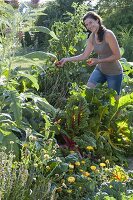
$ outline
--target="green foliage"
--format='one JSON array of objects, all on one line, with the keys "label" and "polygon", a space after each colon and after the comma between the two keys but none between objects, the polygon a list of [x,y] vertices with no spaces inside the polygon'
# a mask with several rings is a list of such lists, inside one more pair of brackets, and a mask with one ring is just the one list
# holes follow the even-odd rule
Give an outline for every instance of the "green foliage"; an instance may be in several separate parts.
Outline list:
[{"label": "green foliage", "polygon": [[[37,77],[32,74],[30,74],[28,70],[32,69],[31,65],[39,65],[43,63],[49,57],[56,58],[53,54],[42,52],[34,52],[19,56],[18,52],[21,47],[20,41],[24,39],[22,33],[25,31],[37,31],[37,27],[34,27],[34,23],[38,15],[42,13],[42,9],[36,9],[32,10],[31,8],[27,9],[25,13],[21,13],[17,10],[14,10],[12,6],[8,4],[3,3],[0,9],[1,15],[0,32],[1,30],[0,41],[0,49],[1,47],[0,56],[0,67],[1,65],[0,74],[1,87],[0,94],[0,105],[2,116],[6,116],[5,122],[3,119],[1,122],[1,144],[7,146],[8,146],[11,139],[16,143],[16,134],[19,142],[26,134],[25,127],[30,129],[32,124],[34,132],[44,132],[43,128],[47,129],[46,133],[49,138],[48,130],[50,126],[49,118],[45,115],[47,113],[54,118],[55,114],[55,109],[43,98],[35,97],[34,94],[23,94],[20,92],[26,92],[28,88],[32,87],[38,90],[39,88]],[[41,27],[41,30],[46,32],[52,36],[57,39],[54,33],[45,27]],[[26,116],[25,110],[28,109],[31,114],[32,112],[37,115]],[[29,69],[24,73],[25,72],[19,72],[24,66]],[[34,100],[34,105],[31,105],[31,101],[32,97]],[[35,123],[35,119],[37,116],[39,121]],[[42,110],[42,111],[37,114],[37,110]],[[18,147],[16,147],[16,151],[18,151]],[[23,87],[23,89],[19,88]],[[7,116],[8,112],[8,118]]]},{"label": "green foliage", "polygon": [[[85,45],[86,35],[83,31],[82,19],[84,14],[86,11],[86,7],[84,4],[80,6],[77,6],[79,5],[73,3],[74,13],[74,14],[67,12],[68,17],[69,15],[70,20],[67,22],[56,22],[52,27],[52,31],[53,29],[60,41],[50,40],[50,51],[51,51],[57,54],[58,59],[62,58],[63,56],[67,56],[72,55],[79,52]],[[64,39],[65,37],[65,41]]]},{"label": "green foliage", "polygon": [[66,126],[68,133],[73,135],[75,136],[82,135],[88,126],[88,123],[87,123],[90,111],[89,111],[87,103],[85,99],[85,98],[80,95],[77,94],[70,97],[67,102],[66,109]]},{"label": "green foliage", "polygon": [[[79,82],[83,83],[87,82],[88,76],[88,70],[83,62],[77,63],[69,63],[62,69],[55,69],[54,63],[50,61],[46,62],[47,68],[44,73],[44,78],[39,79],[40,87],[40,92],[44,94],[52,105],[56,107],[64,107],[68,93],[69,87],[71,87],[72,82]],[[81,50],[85,48],[86,37],[87,37],[85,33],[83,31],[84,28],[81,22],[83,16],[86,9],[86,5],[78,6],[77,4],[73,4],[73,9],[74,7],[75,13],[72,15],[71,13],[67,13],[68,17],[70,18],[68,22],[57,22],[53,25],[52,29],[56,34],[59,40],[56,40],[52,39],[48,42],[50,42],[49,51],[56,55],[57,59],[59,59],[63,57],[64,56],[70,56],[76,54],[77,54],[82,51]],[[81,65],[83,66],[81,69]]]},{"label": "green foliage", "polygon": [[[31,199],[63,199],[67,200],[80,199],[93,199],[97,200],[110,199],[128,199],[132,198],[132,181],[133,175],[131,170],[127,172],[121,167],[113,164],[125,164],[125,158],[123,154],[128,155],[132,152],[133,126],[132,122],[133,106],[131,86],[132,68],[123,58],[121,61],[124,67],[124,72],[128,78],[128,81],[124,80],[122,96],[118,103],[114,100],[115,92],[104,87],[99,86],[94,89],[89,89],[83,85],[88,77],[88,72],[83,62],[81,69],[80,64],[68,64],[66,68],[59,69],[54,66],[54,62],[56,58],[60,59],[64,55],[72,55],[79,52],[85,46],[84,42],[87,35],[83,33],[83,28],[81,23],[81,19],[85,9],[84,5],[78,7],[75,3],[73,9],[76,11],[74,15],[68,13],[69,22],[63,23],[59,22],[52,28],[56,30],[57,39],[53,32],[44,27],[34,27],[34,23],[37,15],[42,13],[41,9],[38,11],[29,9],[21,15],[9,5],[3,4],[0,10],[2,20],[0,26],[1,30],[0,43],[0,64],[1,68],[0,85],[0,157],[1,191],[0,195],[2,200]],[[51,49],[52,53],[48,53],[41,51],[26,53],[20,53],[21,47],[18,35],[21,36],[19,30],[30,31],[34,32],[41,31],[50,34],[54,37],[51,41]],[[127,92],[126,83],[129,87]],[[53,106],[55,106],[61,109],[57,109]],[[60,53],[55,56],[56,52]],[[63,5],[64,1],[60,1]],[[30,17],[27,19],[28,13]]]},{"label": "green foliage", "polygon": [[133,4],[132,0],[122,0],[124,1],[116,0],[100,0],[99,2],[98,0],[97,7],[99,12],[102,16],[104,20],[104,22],[107,27],[108,28],[114,31],[114,32],[117,36],[120,46],[124,48],[125,50],[124,54],[123,56],[127,58],[130,61],[132,61],[133,53],[132,55],[133,40],[133,36],[132,38],[133,32],[132,25],[133,17],[132,12],[133,8]]},{"label": "green foliage", "polygon": [[123,56],[127,58],[128,61],[132,61],[133,54],[132,50],[133,44],[133,36],[132,38],[133,31],[133,27],[131,26],[130,28],[130,25],[128,29],[128,27],[124,27],[120,26],[119,29],[120,29],[118,33],[119,37],[118,35],[120,41],[120,45],[125,49],[124,55]]},{"label": "green foliage", "polygon": [[[54,1],[47,1],[44,6],[46,7],[45,10],[45,12],[47,15],[39,17],[37,23],[38,26],[45,26],[51,29],[55,22],[61,22],[70,20],[70,16],[67,15],[67,12],[75,14],[75,10],[72,5],[74,3],[78,3],[76,4],[81,5],[83,4],[83,0],[76,0],[74,1],[70,0],[64,1],[60,0],[56,0]],[[48,46],[48,40],[51,38],[46,34],[42,33],[38,33],[37,35],[36,33],[36,39],[38,42],[38,48],[46,49]]]},{"label": "green foliage", "polygon": [[[22,199],[36,199],[40,198],[49,199],[54,193],[55,184],[54,183],[54,178],[51,178],[49,172],[50,167],[48,166],[47,166],[50,160],[54,157],[55,157],[53,153],[51,152],[56,150],[56,145],[55,141],[51,139],[49,140],[45,140],[45,138],[42,138],[42,141],[39,149],[37,148],[40,140],[34,137],[30,137],[31,142],[27,143],[24,143],[22,148],[21,155],[21,160],[17,162],[15,161],[14,163],[14,155],[12,149],[9,153],[9,155],[6,154],[5,149],[1,149],[0,156],[1,160],[0,165],[1,178],[0,182],[1,186],[1,197],[3,200],[6,199],[11,199],[13,200],[21,198]],[[56,163],[55,168],[57,167],[60,162],[56,159]],[[40,154],[40,149],[42,150]],[[12,141],[12,145],[14,145],[13,143]]]},{"label": "green foliage", "polygon": [[[132,128],[130,128],[131,121],[130,120],[130,110],[128,114],[124,113],[121,116],[117,113],[120,112],[120,108],[123,109],[132,104],[132,94],[128,95],[130,97],[128,98],[125,96],[120,99],[119,104],[114,100],[114,91],[108,91],[104,88],[88,89],[84,87],[80,88],[76,87],[71,91],[71,95],[67,102],[65,109],[65,115],[62,120],[63,122],[60,123],[61,129],[65,131],[71,139],[76,142],[75,146],[78,145],[78,147],[82,149],[82,154],[87,146],[94,146],[97,150],[97,156],[105,156],[109,159],[116,160],[125,160],[119,155],[124,153],[124,149],[131,147],[132,135]],[[127,121],[123,118],[126,116]]]},{"label": "green foliage", "polygon": [[36,26],[30,29],[31,32],[41,32],[46,33],[50,35],[55,39],[58,40],[58,39],[53,31],[51,31],[47,28],[42,26]]}]

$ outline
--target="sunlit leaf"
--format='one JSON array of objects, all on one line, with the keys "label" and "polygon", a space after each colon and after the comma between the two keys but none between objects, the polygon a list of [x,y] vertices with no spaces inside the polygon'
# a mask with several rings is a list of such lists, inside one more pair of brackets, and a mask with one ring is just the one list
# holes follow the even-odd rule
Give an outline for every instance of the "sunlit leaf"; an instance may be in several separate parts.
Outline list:
[{"label": "sunlit leaf", "polygon": [[32,83],[34,87],[38,90],[39,89],[39,85],[37,79],[33,76],[29,74],[22,73],[18,73],[20,77],[21,76],[28,78]]},{"label": "sunlit leaf", "polygon": [[42,32],[48,34],[50,34],[54,39],[59,40],[53,31],[49,30],[47,27],[39,26],[34,26],[36,27],[32,27],[29,31],[34,32]]}]

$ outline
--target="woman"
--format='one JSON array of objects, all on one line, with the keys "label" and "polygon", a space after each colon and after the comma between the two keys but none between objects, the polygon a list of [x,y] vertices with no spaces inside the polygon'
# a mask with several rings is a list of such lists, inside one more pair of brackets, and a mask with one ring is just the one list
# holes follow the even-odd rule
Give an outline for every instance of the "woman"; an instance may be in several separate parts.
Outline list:
[{"label": "woman", "polygon": [[120,91],[121,90],[122,76],[123,72],[122,67],[119,61],[120,57],[120,51],[118,43],[116,38],[114,34],[111,30],[105,28],[102,24],[102,20],[100,16],[94,12],[90,10],[83,18],[83,22],[87,30],[87,31],[92,32],[91,33],[87,41],[87,45],[83,53],[79,55],[71,57],[63,58],[58,62],[57,61],[57,66],[61,67],[67,62],[84,60],[88,58],[92,51],[96,52],[98,54],[98,58],[93,58],[88,62],[89,66],[91,66],[96,65],[96,66],[89,79],[87,85],[89,88],[93,88],[99,83],[103,84],[103,83],[107,81],[108,87],[113,89],[117,92],[116,99],[117,100],[119,99]]}]

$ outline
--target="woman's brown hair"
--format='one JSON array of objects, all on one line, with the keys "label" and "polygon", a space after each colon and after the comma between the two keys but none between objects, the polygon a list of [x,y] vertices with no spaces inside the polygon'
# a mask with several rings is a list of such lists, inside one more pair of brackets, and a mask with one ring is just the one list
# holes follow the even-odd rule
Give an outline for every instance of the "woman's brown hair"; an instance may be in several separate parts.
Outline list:
[{"label": "woman's brown hair", "polygon": [[[84,22],[87,18],[95,19],[93,20],[98,20],[99,25],[99,29],[97,35],[98,33],[98,40],[101,42],[103,39],[104,34],[106,29],[104,25],[103,27],[102,20],[102,18],[96,13],[92,11],[90,11],[84,15],[83,20],[83,24]],[[91,33],[88,29],[87,31],[90,33]]]}]

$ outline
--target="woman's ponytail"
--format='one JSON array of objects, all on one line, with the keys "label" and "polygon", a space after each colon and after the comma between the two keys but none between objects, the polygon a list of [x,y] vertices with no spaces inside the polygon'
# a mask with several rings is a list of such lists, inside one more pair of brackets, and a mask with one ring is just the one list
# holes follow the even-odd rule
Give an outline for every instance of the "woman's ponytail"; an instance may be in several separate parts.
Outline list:
[{"label": "woman's ponytail", "polygon": [[102,25],[100,25],[99,28],[98,33],[97,31],[99,43],[100,42],[104,41],[103,40],[104,35],[106,28]]}]

